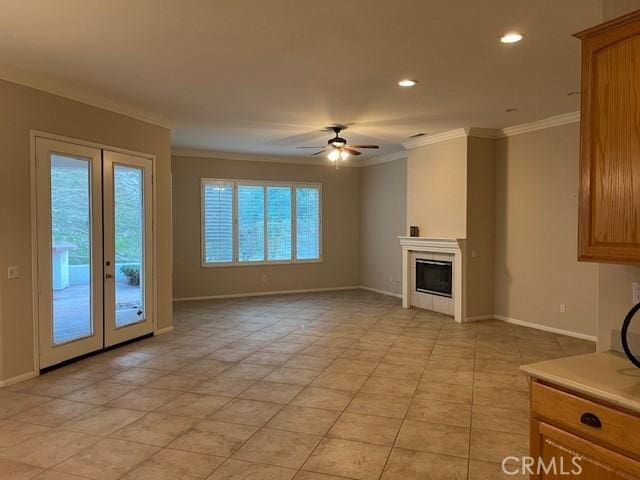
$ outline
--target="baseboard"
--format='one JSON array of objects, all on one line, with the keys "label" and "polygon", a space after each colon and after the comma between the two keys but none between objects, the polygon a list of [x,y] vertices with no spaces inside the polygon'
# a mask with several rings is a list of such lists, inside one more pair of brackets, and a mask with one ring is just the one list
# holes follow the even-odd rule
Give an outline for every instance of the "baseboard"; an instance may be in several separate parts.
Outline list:
[{"label": "baseboard", "polygon": [[512,324],[531,328],[572,337],[584,340],[596,342],[598,337],[580,333],[543,325],[526,321],[499,315],[494,315],[493,318]]},{"label": "baseboard", "polygon": [[361,285],[357,287],[357,288],[381,294],[398,298],[402,299],[402,294],[399,294],[382,290],[376,289],[369,287]]},{"label": "baseboard", "polygon": [[38,376],[37,372],[32,371],[27,373],[23,374],[4,380],[0,380],[0,388],[9,386]]},{"label": "baseboard", "polygon": [[465,318],[465,322],[474,322],[478,321],[491,320],[496,318],[494,314],[491,314],[487,315],[483,315],[467,317]]},{"label": "baseboard", "polygon": [[190,297],[174,298],[173,301],[177,302],[207,300],[252,297],[277,295],[306,293],[323,292],[349,290],[354,290],[360,288],[359,286],[346,286],[344,287],[330,287],[307,289],[284,290],[260,292],[253,292],[233,294],[218,295],[208,296]]},{"label": "baseboard", "polygon": [[166,327],[159,329],[158,329],[154,332],[154,336],[160,335],[172,332],[174,328],[172,324],[171,326]]},{"label": "baseboard", "polygon": [[[624,352],[622,345],[621,335],[621,331],[615,329],[610,332],[611,338],[611,350],[613,350],[622,353]],[[632,352],[640,352],[640,334],[632,332],[628,332],[627,339],[629,347]]]}]

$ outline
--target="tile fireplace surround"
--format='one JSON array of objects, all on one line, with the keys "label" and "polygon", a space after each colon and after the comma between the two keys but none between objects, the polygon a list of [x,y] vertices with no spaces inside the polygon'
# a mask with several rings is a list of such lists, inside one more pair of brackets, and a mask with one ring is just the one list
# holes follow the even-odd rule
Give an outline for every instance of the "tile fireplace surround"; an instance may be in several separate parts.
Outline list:
[{"label": "tile fireplace surround", "polygon": [[413,253],[436,254],[444,254],[452,257],[453,293],[453,315],[456,322],[462,322],[465,317],[464,286],[464,263],[463,258],[465,239],[447,239],[399,236],[399,240],[402,250],[403,273],[402,278],[402,306],[409,309],[412,305],[412,289],[415,289],[415,279],[412,278],[414,257]]}]

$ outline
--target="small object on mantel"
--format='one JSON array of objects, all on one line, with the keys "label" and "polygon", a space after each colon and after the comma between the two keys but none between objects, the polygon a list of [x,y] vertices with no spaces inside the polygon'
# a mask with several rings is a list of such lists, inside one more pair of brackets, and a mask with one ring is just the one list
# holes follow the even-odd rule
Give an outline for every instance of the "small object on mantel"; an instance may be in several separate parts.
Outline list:
[{"label": "small object on mantel", "polygon": [[573,391],[604,402],[636,412],[640,413],[640,369],[635,368],[621,353],[609,352],[593,353],[545,361],[521,366],[520,369],[528,376],[565,389]]},{"label": "small object on mantel", "polygon": [[417,226],[410,226],[410,237],[419,237],[419,227]]}]

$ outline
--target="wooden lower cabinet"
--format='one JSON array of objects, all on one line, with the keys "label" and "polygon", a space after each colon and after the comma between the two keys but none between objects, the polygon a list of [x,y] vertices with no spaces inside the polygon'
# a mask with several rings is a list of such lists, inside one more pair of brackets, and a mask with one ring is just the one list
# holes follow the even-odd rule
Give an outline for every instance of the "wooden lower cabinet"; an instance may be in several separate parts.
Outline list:
[{"label": "wooden lower cabinet", "polygon": [[620,411],[610,406],[603,405],[592,399],[587,399],[570,392],[546,385],[534,380],[531,385],[530,453],[533,463],[530,478],[534,480],[560,479],[583,480],[640,480],[640,452],[636,451],[640,432],[635,427],[640,418],[632,413]]},{"label": "wooden lower cabinet", "polygon": [[565,431],[534,419],[531,423],[532,433],[532,441],[531,456],[539,461],[531,478],[543,480],[550,479],[602,480],[627,480],[640,478],[640,463],[628,457],[622,455]]}]

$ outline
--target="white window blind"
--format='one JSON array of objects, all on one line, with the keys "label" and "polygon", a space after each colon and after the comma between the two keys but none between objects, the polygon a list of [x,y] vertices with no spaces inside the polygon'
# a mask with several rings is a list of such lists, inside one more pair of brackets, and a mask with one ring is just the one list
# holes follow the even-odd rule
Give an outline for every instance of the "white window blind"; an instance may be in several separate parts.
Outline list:
[{"label": "white window blind", "polygon": [[261,263],[313,262],[321,259],[321,185],[274,182],[256,182],[229,180],[202,179],[203,266],[228,265],[243,265]]},{"label": "white window blind", "polygon": [[264,232],[265,228],[264,187],[251,185],[237,185],[238,209],[238,253],[240,262],[261,261],[265,259],[265,249]]},{"label": "white window blind", "polygon": [[301,260],[320,259],[320,190],[316,187],[300,187],[296,189],[296,216],[297,258]]},{"label": "white window blind", "polygon": [[267,240],[268,260],[278,261],[291,260],[292,254],[291,243],[292,223],[291,212],[292,208],[291,201],[291,187],[285,186],[269,186],[267,189]]},{"label": "white window blind", "polygon": [[205,263],[228,263],[233,262],[233,183],[227,182],[206,181],[203,185],[203,215],[204,259]]}]

